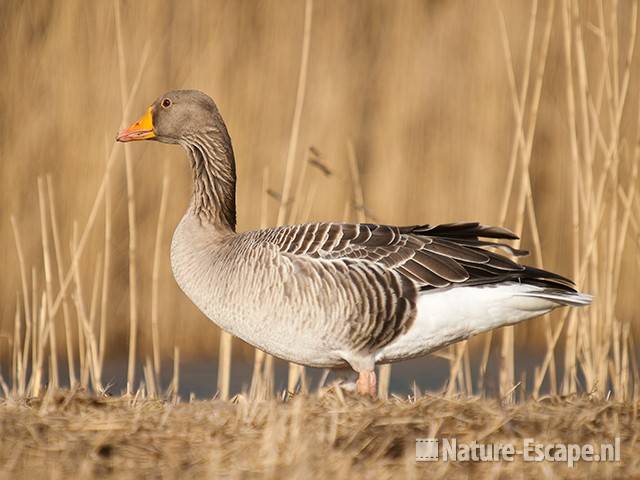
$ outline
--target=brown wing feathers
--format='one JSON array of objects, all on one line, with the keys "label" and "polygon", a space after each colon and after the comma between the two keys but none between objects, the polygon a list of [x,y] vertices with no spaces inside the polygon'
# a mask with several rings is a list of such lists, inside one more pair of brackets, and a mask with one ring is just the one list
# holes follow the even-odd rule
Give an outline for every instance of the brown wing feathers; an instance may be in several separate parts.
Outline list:
[{"label": "brown wing feathers", "polygon": [[271,231],[271,240],[279,245],[283,252],[331,260],[357,260],[379,264],[388,269],[392,269],[413,282],[421,289],[442,288],[454,285],[475,285],[510,280],[537,282],[552,281],[570,289],[573,284],[570,280],[552,273],[519,264],[489,249],[501,249],[514,256],[520,256],[528,253],[503,243],[487,241],[480,238],[503,239],[517,239],[516,235],[504,228],[487,226],[476,223],[458,223],[435,225],[421,225],[401,227],[371,224],[318,223],[283,227]]}]

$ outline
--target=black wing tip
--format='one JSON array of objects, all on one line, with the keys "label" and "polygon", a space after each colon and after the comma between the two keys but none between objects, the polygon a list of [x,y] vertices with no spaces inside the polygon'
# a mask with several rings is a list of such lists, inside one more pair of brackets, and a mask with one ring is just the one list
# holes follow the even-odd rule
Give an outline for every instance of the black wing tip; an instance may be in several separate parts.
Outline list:
[{"label": "black wing tip", "polygon": [[413,227],[411,233],[419,235],[426,235],[453,238],[488,238],[514,240],[518,240],[519,236],[505,227],[484,225],[477,222],[458,222],[452,223],[433,225],[426,224]]},{"label": "black wing tip", "polygon": [[480,232],[478,236],[488,238],[506,239],[513,240],[518,240],[520,237],[510,230],[504,227],[497,226],[493,226],[479,225],[478,231]]},{"label": "black wing tip", "polygon": [[576,285],[574,281],[568,278],[556,273],[542,269],[537,268],[529,266],[525,266],[525,271],[530,277],[562,284],[576,291]]}]

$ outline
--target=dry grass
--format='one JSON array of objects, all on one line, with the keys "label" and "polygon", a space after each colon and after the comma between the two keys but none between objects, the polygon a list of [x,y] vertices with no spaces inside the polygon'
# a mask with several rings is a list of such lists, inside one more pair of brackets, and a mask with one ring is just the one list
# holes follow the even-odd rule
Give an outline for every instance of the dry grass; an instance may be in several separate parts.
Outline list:
[{"label": "dry grass", "polygon": [[[430,478],[505,477],[521,476],[547,478],[631,478],[640,475],[640,462],[636,455],[640,430],[638,406],[583,397],[534,401],[514,406],[501,405],[496,401],[477,399],[463,400],[433,396],[372,402],[353,397],[331,387],[314,396],[298,396],[287,401],[275,400],[253,402],[241,395],[228,402],[219,400],[179,403],[130,397],[98,398],[78,392],[60,392],[37,399],[5,400],[0,403],[0,473],[8,478],[71,478],[210,477],[241,478],[260,476],[279,478],[421,478],[428,474]],[[515,462],[415,463],[415,437],[457,438],[459,443],[478,441],[522,445],[523,438],[533,438],[538,442],[603,443],[621,437],[621,462],[605,463],[579,462],[573,469],[559,463],[524,463],[517,456]]]}]

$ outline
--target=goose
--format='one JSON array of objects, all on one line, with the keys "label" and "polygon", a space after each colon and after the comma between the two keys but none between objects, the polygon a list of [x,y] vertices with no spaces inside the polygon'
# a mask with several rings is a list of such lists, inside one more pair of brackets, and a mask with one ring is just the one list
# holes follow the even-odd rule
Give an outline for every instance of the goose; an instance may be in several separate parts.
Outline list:
[{"label": "goose", "polygon": [[193,191],[189,206],[173,234],[170,257],[173,274],[180,289],[207,317],[225,331],[278,358],[301,365],[330,368],[350,366],[359,375],[356,384],[358,394],[376,396],[375,366],[422,356],[477,334],[539,316],[561,306],[581,306],[590,304],[591,296],[577,291],[573,282],[561,275],[518,263],[510,258],[528,254],[503,242],[519,238],[507,229],[473,222],[401,226],[328,222],[281,226],[247,232],[236,232],[236,180],[235,161],[230,135],[214,101],[200,90],[174,90],[158,97],[139,120],[116,136],[118,142],[149,140],[179,145],[186,151],[192,169]]}]

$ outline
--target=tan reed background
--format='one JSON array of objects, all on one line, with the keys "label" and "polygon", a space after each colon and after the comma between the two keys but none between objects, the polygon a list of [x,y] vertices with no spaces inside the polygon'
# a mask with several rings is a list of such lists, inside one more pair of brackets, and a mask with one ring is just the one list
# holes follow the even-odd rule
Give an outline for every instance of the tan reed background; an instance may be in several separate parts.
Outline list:
[{"label": "tan reed background", "polygon": [[[610,65],[609,78],[622,85],[625,70],[630,74],[614,151],[592,163],[595,178],[610,167],[610,158],[621,158],[605,185],[618,195],[618,181],[626,196],[606,204],[606,221],[596,220],[594,231],[605,232],[588,274],[597,276],[610,245],[619,245],[617,237],[606,239],[606,232],[623,231],[618,280],[609,284],[606,317],[637,325],[638,243],[640,208],[633,165],[637,141],[640,61],[636,52],[627,63],[628,43],[634,37],[634,2],[618,2],[615,20],[613,2],[492,2],[344,1],[332,0],[313,3],[306,87],[293,169],[297,179],[311,147],[329,174],[309,163],[302,186],[293,185],[295,221],[357,219],[362,213],[371,221],[400,224],[477,220],[491,225],[501,221],[504,192],[509,188],[509,165],[518,124],[509,77],[512,67],[519,92],[527,69],[531,71],[524,131],[535,99],[535,74],[540,57],[545,70],[540,79],[540,99],[530,149],[530,183],[544,267],[575,278],[575,235],[588,245],[591,232],[576,234],[572,227],[573,186],[577,182],[573,159],[588,160],[582,149],[575,155],[573,136],[606,148],[611,117],[606,111],[619,97],[619,88],[600,82],[603,65]],[[71,0],[62,2],[4,1],[0,8],[0,158],[0,260],[3,270],[0,292],[0,347],[4,363],[9,357],[17,297],[23,294],[11,220],[13,214],[20,235],[29,292],[35,271],[37,300],[45,288],[37,178],[50,173],[65,272],[69,269],[75,221],[81,237],[102,179],[127,100],[131,105],[126,120],[131,122],[163,91],[178,88],[199,88],[215,98],[231,132],[238,164],[239,230],[276,224],[294,112],[303,43],[305,2],[297,1],[86,2]],[[157,305],[160,350],[165,358],[179,345],[182,359],[209,354],[218,348],[218,332],[179,291],[171,276],[168,256],[171,233],[187,205],[191,176],[182,150],[148,142],[127,148],[134,186],[137,257],[135,309],[139,358],[150,357],[154,252],[164,176],[166,171],[166,215],[159,249]],[[108,301],[95,301],[93,321],[106,314],[106,356],[127,354],[131,308],[127,185],[123,146],[117,145],[107,190],[112,233],[106,250],[104,208],[102,203],[79,265],[83,301],[89,311],[94,287],[99,292],[108,278]],[[579,114],[573,131],[567,101],[567,31],[576,50],[576,24],[583,38],[584,70],[574,49],[573,84],[578,91],[581,78],[589,78],[593,109],[588,105],[587,131]],[[516,351],[544,350],[550,341],[543,318],[515,328]],[[503,225],[515,229],[522,224],[524,248],[534,248],[531,223],[517,211],[521,169],[519,155],[516,182]],[[351,141],[358,168],[366,210],[355,204],[348,146]],[[595,206],[587,199],[598,187],[581,173],[579,198],[585,215]],[[63,318],[55,317],[61,357],[64,343]],[[598,323],[593,338],[609,334],[614,324]],[[544,55],[546,18],[550,18],[548,55]],[[536,29],[532,42],[528,41],[533,8]],[[602,135],[593,134],[596,117],[603,123]],[[233,350],[251,356],[253,351],[236,343]],[[132,99],[126,98],[139,76],[139,85]],[[104,276],[105,254],[109,256],[108,275]],[[59,284],[54,272],[52,289],[57,293]]]}]

